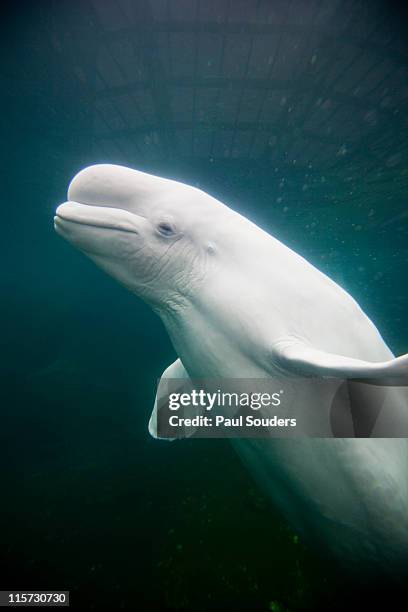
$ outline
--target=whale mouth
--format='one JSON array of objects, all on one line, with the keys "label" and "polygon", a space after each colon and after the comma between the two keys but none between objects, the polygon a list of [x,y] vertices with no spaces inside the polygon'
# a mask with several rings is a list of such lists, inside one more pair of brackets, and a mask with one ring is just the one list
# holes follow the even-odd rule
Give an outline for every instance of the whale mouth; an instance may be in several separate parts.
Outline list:
[{"label": "whale mouth", "polygon": [[54,215],[54,225],[56,229],[62,229],[66,224],[73,225],[78,225],[93,228],[100,228],[113,230],[125,232],[129,233],[140,234],[136,229],[131,229],[126,227],[122,227],[118,225],[113,225],[105,223],[89,222],[79,221],[68,219],[60,215]]},{"label": "whale mouth", "polygon": [[69,201],[60,205],[57,209],[54,218],[54,224],[56,229],[63,229],[65,225],[74,225],[87,226],[91,228],[100,228],[125,232],[139,234],[140,217],[128,211],[118,208],[99,207],[78,202]]}]

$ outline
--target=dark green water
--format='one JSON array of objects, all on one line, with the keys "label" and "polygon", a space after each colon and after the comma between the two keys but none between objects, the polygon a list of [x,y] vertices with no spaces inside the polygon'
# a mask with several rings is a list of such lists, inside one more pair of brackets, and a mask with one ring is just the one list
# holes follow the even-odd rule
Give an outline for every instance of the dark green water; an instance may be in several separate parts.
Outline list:
[{"label": "dark green water", "polygon": [[[174,360],[174,352],[159,321],[147,308],[54,234],[52,220],[56,205],[65,199],[67,182],[81,167],[98,162],[122,163],[199,186],[243,213],[288,244],[346,288],[372,318],[395,353],[408,351],[408,235],[407,194],[406,119],[404,99],[383,143],[385,160],[398,153],[397,163],[375,164],[364,148],[347,163],[342,160],[328,168],[299,168],[284,158],[272,161],[266,154],[258,160],[164,156],[152,159],[97,150],[88,130],[92,106],[72,68],[87,55],[87,42],[81,34],[88,22],[86,3],[62,4],[61,14],[52,2],[16,4],[5,14],[2,56],[4,71],[2,126],[3,135],[1,308],[2,338],[1,436],[2,468],[1,589],[70,589],[73,604],[92,609],[135,609],[139,606],[198,610],[240,608],[281,611],[351,604],[352,595],[342,587],[343,577],[313,555],[269,505],[237,459],[227,441],[198,440],[167,444],[150,439],[147,430],[158,375]],[[61,57],[53,53],[48,42],[51,24],[64,43]],[[399,11],[387,26],[403,40]],[[68,37],[75,24],[76,39]],[[407,88],[403,80],[394,87]]]}]

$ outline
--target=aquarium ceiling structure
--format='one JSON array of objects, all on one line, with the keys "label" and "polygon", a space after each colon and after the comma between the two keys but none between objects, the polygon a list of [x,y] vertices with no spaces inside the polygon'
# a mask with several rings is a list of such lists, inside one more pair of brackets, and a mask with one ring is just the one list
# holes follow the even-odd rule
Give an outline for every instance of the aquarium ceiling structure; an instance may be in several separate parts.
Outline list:
[{"label": "aquarium ceiling structure", "polygon": [[70,73],[87,114],[85,125],[100,155],[130,164],[172,159],[213,163],[245,163],[250,167],[257,163],[325,169],[335,168],[346,175],[363,165],[366,176],[393,167],[398,177],[407,159],[406,133],[407,55],[404,39],[395,35],[395,12],[384,9],[386,3],[349,0],[308,1],[186,0],[97,0],[76,4],[54,2],[53,11],[44,11],[44,34],[55,57],[57,73],[65,68]]}]

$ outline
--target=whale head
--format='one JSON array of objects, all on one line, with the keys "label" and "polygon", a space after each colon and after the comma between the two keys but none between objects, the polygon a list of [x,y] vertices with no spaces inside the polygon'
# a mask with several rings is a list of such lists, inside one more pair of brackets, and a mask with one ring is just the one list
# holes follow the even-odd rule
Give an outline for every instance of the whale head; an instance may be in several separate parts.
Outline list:
[{"label": "whale head", "polygon": [[102,164],[88,167],[78,173],[69,184],[67,201],[57,208],[54,222],[57,233],[88,256],[99,266],[133,292],[155,307],[171,307],[189,299],[205,276],[211,258],[216,251],[213,239],[216,216],[222,214],[223,205],[212,197],[196,188],[174,181],[161,178],[121,166]]}]

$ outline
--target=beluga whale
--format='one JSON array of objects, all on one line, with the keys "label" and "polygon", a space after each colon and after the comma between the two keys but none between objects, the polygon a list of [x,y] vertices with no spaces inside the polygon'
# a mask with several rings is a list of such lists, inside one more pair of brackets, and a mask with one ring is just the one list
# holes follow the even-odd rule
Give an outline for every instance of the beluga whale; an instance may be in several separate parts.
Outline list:
[{"label": "beluga whale", "polygon": [[[56,232],[149,305],[162,320],[178,357],[163,373],[149,425],[150,434],[157,437],[157,416],[162,383],[169,379],[261,379],[278,376],[294,385],[301,379],[344,381],[367,389],[364,409],[377,411],[369,437],[330,436],[330,409],[328,395],[321,394],[319,385],[305,396],[298,413],[322,415],[323,428],[319,437],[233,439],[234,447],[264,490],[295,530],[309,543],[348,569],[394,576],[403,575],[408,561],[408,412],[405,391],[408,375],[408,355],[395,357],[372,322],[355,300],[340,286],[283,243],[228,206],[198,188],[122,166],[101,164],[84,168],[69,183],[67,201],[58,206],[54,219]],[[397,424],[387,430],[387,415],[398,415]],[[381,398],[380,407],[374,406],[377,392]]]}]

